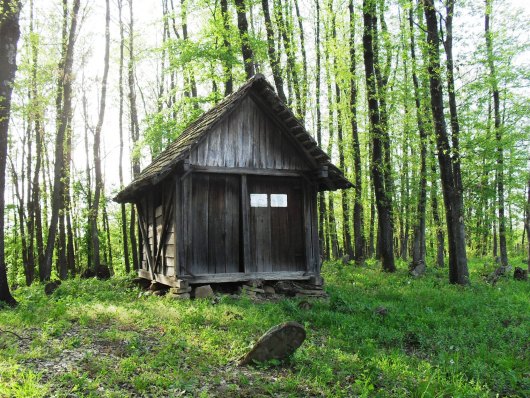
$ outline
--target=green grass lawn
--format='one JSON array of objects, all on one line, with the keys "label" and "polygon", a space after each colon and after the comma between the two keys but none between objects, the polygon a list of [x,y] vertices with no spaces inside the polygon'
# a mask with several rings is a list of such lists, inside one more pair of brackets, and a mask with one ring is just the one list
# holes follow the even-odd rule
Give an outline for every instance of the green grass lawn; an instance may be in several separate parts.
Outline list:
[{"label": "green grass lawn", "polygon": [[[480,260],[471,263],[473,285],[465,288],[449,285],[446,270],[429,269],[425,278],[411,279],[403,268],[395,274],[383,274],[375,264],[361,268],[337,263],[327,263],[324,272],[329,299],[312,301],[312,309],[298,309],[299,298],[254,302],[247,298],[236,299],[226,296],[218,300],[181,301],[163,297],[144,296],[137,288],[130,287],[128,279],[65,281],[51,297],[44,296],[42,285],[18,289],[15,294],[20,303],[17,309],[0,308],[0,397],[81,396],[106,397],[140,396],[297,397],[315,396],[336,397],[366,396],[461,397],[530,397],[530,283],[504,278],[494,286],[485,283],[480,275],[485,272]],[[288,320],[298,321],[307,328],[307,340],[286,363],[237,368],[236,362],[264,332],[274,325]],[[375,309],[385,307],[388,313],[382,316]],[[5,331],[16,332],[21,339]]]}]

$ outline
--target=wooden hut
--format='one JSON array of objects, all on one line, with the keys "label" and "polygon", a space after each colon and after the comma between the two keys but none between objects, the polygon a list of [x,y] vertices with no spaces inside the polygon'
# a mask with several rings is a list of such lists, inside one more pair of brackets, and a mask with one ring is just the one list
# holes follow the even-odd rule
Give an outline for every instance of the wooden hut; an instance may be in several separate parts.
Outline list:
[{"label": "wooden hut", "polygon": [[317,192],[349,188],[351,184],[320,148],[301,123],[278,97],[273,88],[262,75],[256,75],[235,92],[227,97],[196,120],[124,189],[114,198],[118,202],[130,202],[136,204],[140,234],[140,263],[139,276],[177,287],[182,279],[192,284],[246,281],[255,279],[270,280],[320,280],[320,260],[317,218]]}]

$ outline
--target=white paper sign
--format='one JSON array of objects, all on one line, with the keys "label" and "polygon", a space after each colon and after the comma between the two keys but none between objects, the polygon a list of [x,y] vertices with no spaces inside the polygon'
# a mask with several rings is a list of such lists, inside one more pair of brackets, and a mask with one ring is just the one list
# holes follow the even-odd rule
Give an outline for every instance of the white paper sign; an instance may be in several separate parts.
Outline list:
[{"label": "white paper sign", "polygon": [[287,207],[287,194],[271,194],[270,197],[271,207]]},{"label": "white paper sign", "polygon": [[267,195],[268,194],[250,194],[250,206],[253,207],[266,207],[268,206]]}]

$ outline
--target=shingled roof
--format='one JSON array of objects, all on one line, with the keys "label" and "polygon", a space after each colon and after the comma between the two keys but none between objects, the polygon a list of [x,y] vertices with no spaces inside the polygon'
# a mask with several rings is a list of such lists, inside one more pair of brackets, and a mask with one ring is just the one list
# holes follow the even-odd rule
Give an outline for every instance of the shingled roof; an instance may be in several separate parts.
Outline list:
[{"label": "shingled roof", "polygon": [[140,191],[157,184],[168,176],[176,168],[179,163],[188,157],[190,152],[213,127],[233,111],[247,95],[252,95],[270,108],[270,112],[274,114],[276,119],[284,126],[287,133],[292,135],[294,140],[308,157],[316,165],[315,170],[327,169],[327,177],[322,177],[322,182],[319,186],[319,190],[332,190],[349,188],[353,185],[336,166],[332,164],[330,158],[318,145],[302,124],[279,98],[272,87],[261,74],[256,74],[235,92],[226,97],[212,108],[204,113],[187,127],[180,136],[155,158],[130,184],[117,194],[114,200],[121,203],[133,200]]}]

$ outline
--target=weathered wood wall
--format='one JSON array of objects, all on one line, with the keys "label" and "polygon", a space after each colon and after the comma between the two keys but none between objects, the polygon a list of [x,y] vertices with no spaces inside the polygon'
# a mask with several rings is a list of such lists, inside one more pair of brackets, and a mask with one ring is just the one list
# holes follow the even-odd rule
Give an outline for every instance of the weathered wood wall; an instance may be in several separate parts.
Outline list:
[{"label": "weathered wood wall", "polygon": [[190,153],[190,163],[201,166],[231,167],[261,169],[307,170],[309,166],[301,151],[297,149],[275,123],[261,110],[251,98],[247,96],[233,113],[220,122]]},{"label": "weathered wood wall", "polygon": [[[162,185],[157,189],[153,190],[146,195],[138,207],[140,219],[139,222],[143,224],[143,229],[147,234],[149,249],[149,253],[146,249],[146,246],[141,236],[140,242],[143,246],[142,254],[141,269],[148,271],[148,256],[151,256],[152,261],[155,260],[159,251],[159,244],[163,245],[156,267],[158,273],[168,276],[175,276],[176,252],[175,219],[169,213],[175,211],[174,207],[175,205],[174,196],[171,192],[173,185]],[[163,235],[164,227],[168,228],[164,237]],[[173,206],[173,210],[169,209]]]}]

